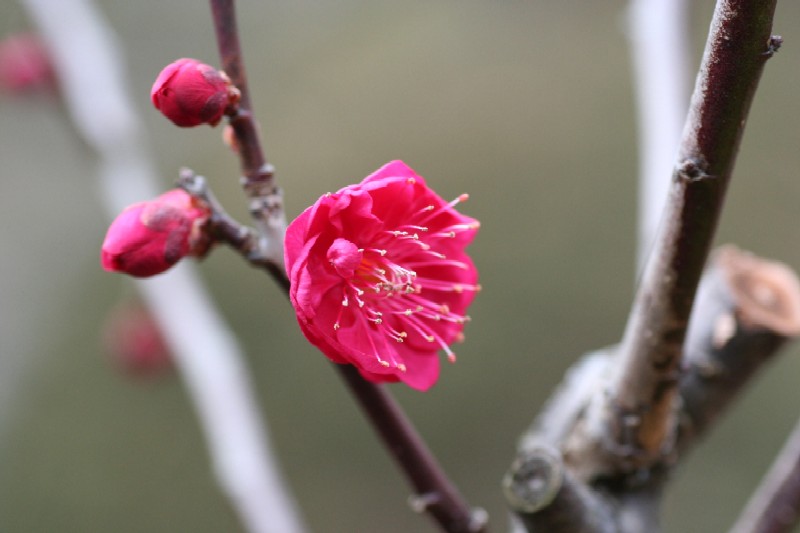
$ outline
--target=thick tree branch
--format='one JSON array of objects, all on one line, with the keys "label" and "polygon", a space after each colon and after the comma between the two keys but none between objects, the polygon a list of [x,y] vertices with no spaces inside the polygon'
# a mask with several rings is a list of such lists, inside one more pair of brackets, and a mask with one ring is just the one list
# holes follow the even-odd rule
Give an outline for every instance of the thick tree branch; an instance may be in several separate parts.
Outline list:
[{"label": "thick tree branch", "polygon": [[[570,370],[562,384],[520,441],[518,455],[505,480],[506,497],[527,531],[568,531],[570,526],[582,531],[601,531],[610,524],[618,531],[626,533],[653,532],[658,529],[657,508],[660,492],[678,461],[701,437],[732,402],[746,384],[789,338],[800,335],[800,282],[795,274],[784,265],[759,258],[728,245],[717,252],[702,278],[686,342],[686,360],[679,387],[681,398],[680,424],[675,448],[655,469],[639,472],[639,479],[621,482],[608,477],[596,477],[596,471],[583,469],[587,465],[575,454],[586,453],[585,436],[599,433],[598,420],[602,422],[603,392],[608,374],[613,370],[615,347],[586,355]],[[565,489],[558,482],[560,474],[553,474],[560,468],[564,468]],[[564,454],[563,467],[560,456],[551,450],[559,450]],[[510,480],[514,481],[514,492],[508,493]],[[601,526],[600,516],[609,521]],[[569,526],[562,526],[568,516]]]},{"label": "thick tree branch", "polygon": [[[548,516],[569,516],[583,527],[599,515],[581,499],[568,497],[576,492],[590,495],[590,501],[608,502],[614,512],[604,511],[612,531],[631,532],[658,531],[657,509],[661,488],[677,460],[679,382],[684,343],[693,302],[717,224],[748,111],[765,62],[779,45],[779,38],[769,35],[776,1],[719,0],[716,9],[674,169],[664,219],[638,291],[620,347],[588,355],[568,377],[522,440],[518,457],[524,459],[541,441],[560,450],[569,481],[564,498],[556,491],[548,501],[558,503],[558,514],[548,509],[551,502],[528,511],[517,503],[513,494],[507,498],[528,531],[558,530],[560,518],[551,521]],[[761,332],[753,336],[741,331],[744,342],[730,342],[728,359],[746,361],[735,384],[727,380],[684,381],[688,419],[697,418],[680,433],[680,443],[689,446],[759,365],[751,362],[765,359],[780,345],[780,341],[764,344]],[[698,333],[710,330],[706,315],[693,319],[699,323]],[[714,305],[729,306],[718,301],[724,291],[711,291]],[[734,390],[730,394],[719,392],[728,386]],[[774,340],[775,331],[765,334]],[[726,341],[740,338],[737,333]]]},{"label": "thick tree branch", "polygon": [[621,460],[612,469],[628,472],[656,463],[670,450],[676,423],[674,413],[683,344],[695,294],[717,224],[746,119],[764,64],[774,50],[776,40],[770,33],[776,0],[720,0],[717,4],[681,143],[663,224],[637,294],[619,351],[619,360],[610,384],[606,418],[613,445],[607,451]]},{"label": "thick tree branch", "polygon": [[528,532],[557,533],[613,533],[618,531],[617,520],[612,502],[575,478],[565,466],[558,450],[545,444],[529,446],[517,456],[503,480],[503,486],[507,501]]}]

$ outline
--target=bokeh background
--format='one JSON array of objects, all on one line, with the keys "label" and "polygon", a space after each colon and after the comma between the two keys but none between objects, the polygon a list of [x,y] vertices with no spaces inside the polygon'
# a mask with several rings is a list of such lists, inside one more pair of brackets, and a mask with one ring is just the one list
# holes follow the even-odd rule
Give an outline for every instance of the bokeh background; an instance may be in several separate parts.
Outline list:
[{"label": "bokeh background", "polygon": [[[476,301],[456,366],[446,365],[439,383],[424,395],[395,385],[391,388],[471,503],[488,509],[496,531],[503,531],[506,519],[499,481],[513,454],[515,442],[570,365],[584,352],[617,342],[623,328],[635,284],[636,141],[628,46],[622,25],[626,2],[332,1],[297,0],[290,2],[242,2],[238,10],[255,109],[292,218],[324,192],[355,182],[390,159],[403,158],[446,198],[470,192],[463,210],[484,223],[472,250],[485,288]],[[75,134],[58,101],[43,94],[0,101],[0,532],[238,532],[240,528],[214,481],[196,419],[177,374],[135,380],[111,363],[100,342],[110,310],[135,294],[128,279],[101,271],[97,253],[107,225],[95,187],[96,161]],[[221,247],[201,265],[210,290],[243,344],[284,471],[313,532],[435,532],[427,518],[411,514],[405,502],[409,491],[329,364],[299,333],[289,304],[269,279]],[[781,2],[774,31],[784,36],[785,46],[768,64],[754,104],[717,238],[800,268],[798,49],[800,3]],[[663,505],[667,532],[725,531],[800,415],[800,348],[792,345],[755,383],[733,411],[679,471]],[[187,0],[154,3],[104,0],[99,3],[120,35],[130,72],[130,81],[166,189],[184,164],[212,178],[217,194],[232,213],[246,220],[235,160],[220,141],[220,129],[177,130],[149,106],[149,87],[162,66],[184,55],[217,64],[212,26],[205,4]],[[698,62],[713,7],[709,0],[699,0],[692,6],[694,60]],[[0,36],[29,27],[23,10],[14,3],[0,3]]]}]

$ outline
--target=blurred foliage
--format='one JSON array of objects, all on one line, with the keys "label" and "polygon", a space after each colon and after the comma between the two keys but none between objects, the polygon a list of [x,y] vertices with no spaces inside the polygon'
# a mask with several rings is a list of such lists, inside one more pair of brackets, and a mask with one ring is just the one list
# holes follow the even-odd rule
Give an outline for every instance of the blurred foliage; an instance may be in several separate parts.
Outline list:
[{"label": "blurred foliage", "polygon": [[[627,45],[623,28],[624,2],[301,1],[240,4],[241,26],[256,111],[292,217],[325,192],[355,182],[390,159],[403,158],[445,197],[471,192],[463,210],[484,223],[472,250],[485,287],[475,304],[457,364],[444,367],[440,383],[427,394],[391,387],[471,503],[488,509],[496,531],[504,531],[506,518],[498,483],[512,456],[516,440],[569,366],[584,352],[616,342],[624,325],[634,286],[636,144]],[[34,95],[23,100],[0,97],[0,376],[0,531],[221,532],[239,528],[215,484],[197,422],[177,375],[141,382],[119,374],[103,354],[100,341],[105,316],[118,300],[132,296],[129,280],[100,271],[97,255],[106,224],[94,190],[94,160],[74,134],[59,103]],[[409,491],[326,360],[301,337],[286,299],[268,279],[222,248],[201,267],[213,294],[243,343],[285,472],[314,532],[434,531],[427,518],[413,515],[404,503]],[[778,9],[776,29],[787,43],[768,65],[751,114],[718,239],[800,267],[798,236],[798,54],[796,46],[800,4],[785,1]],[[664,504],[667,532],[722,531],[730,524],[795,420],[799,401],[797,347],[792,347],[757,383],[677,476]],[[182,164],[208,176],[230,212],[245,220],[236,161],[220,141],[220,129],[177,130],[148,106],[149,85],[163,65],[184,55],[216,64],[213,32],[206,6],[189,0],[155,3],[106,0],[100,3],[120,35],[130,69],[130,79],[166,189]],[[698,61],[713,4],[707,0],[695,4],[694,46]],[[5,34],[28,26],[19,6],[0,4],[0,31]]]}]

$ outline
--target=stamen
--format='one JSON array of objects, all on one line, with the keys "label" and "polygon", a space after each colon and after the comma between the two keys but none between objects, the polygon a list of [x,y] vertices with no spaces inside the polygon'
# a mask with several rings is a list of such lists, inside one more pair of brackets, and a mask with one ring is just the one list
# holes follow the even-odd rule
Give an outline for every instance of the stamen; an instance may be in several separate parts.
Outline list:
[{"label": "stamen", "polygon": [[444,351],[449,361],[453,362],[457,359],[455,354],[444,341],[431,330],[414,317],[410,317],[409,324],[429,342],[437,342],[442,350]]},{"label": "stamen", "polygon": [[430,266],[440,266],[444,265],[451,266],[465,270],[468,269],[468,265],[464,262],[450,259],[435,259],[437,260],[423,261],[411,261],[404,263],[408,266],[417,268],[419,267]]},{"label": "stamen", "polygon": [[430,204],[417,211],[416,213],[412,214],[410,218],[412,219],[424,213],[433,211],[435,209],[435,205],[431,204]]},{"label": "stamen", "polygon": [[417,277],[416,282],[424,289],[435,290],[445,292],[452,292],[461,293],[465,291],[480,291],[481,287],[479,284],[473,285],[472,284],[456,283],[442,280],[438,280],[422,277]]},{"label": "stamen", "polygon": [[410,225],[403,225],[399,227],[406,229],[405,228],[422,232],[428,232],[429,228],[425,226],[417,225],[412,225],[408,224]]},{"label": "stamen", "polygon": [[433,218],[440,213],[453,208],[458,204],[465,201],[469,199],[469,194],[461,194],[454,200],[449,203],[442,206],[435,210],[431,209],[432,212],[428,213],[427,215],[422,217],[422,219],[418,221],[419,224],[423,224],[427,222]]}]

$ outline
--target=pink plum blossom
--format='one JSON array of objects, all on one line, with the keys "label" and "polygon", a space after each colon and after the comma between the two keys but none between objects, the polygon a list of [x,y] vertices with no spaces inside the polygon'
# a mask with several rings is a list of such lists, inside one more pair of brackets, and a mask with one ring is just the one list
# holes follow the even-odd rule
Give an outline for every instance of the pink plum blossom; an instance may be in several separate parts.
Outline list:
[{"label": "pink plum blossom", "polygon": [[289,225],[286,236],[285,253],[286,268],[291,281],[290,295],[302,333],[333,362],[354,365],[366,379],[375,382],[401,381],[416,389],[427,390],[437,381],[439,373],[439,351],[443,350],[451,361],[456,360],[449,344],[462,339],[467,309],[479,289],[477,269],[464,251],[479,229],[479,221],[457,212],[454,205],[466,199],[465,194],[449,204],[427,186],[424,179],[401,161],[392,161],[361,182],[322,197]]},{"label": "pink plum blossom", "polygon": [[148,277],[164,272],[179,260],[188,255],[202,255],[208,249],[209,239],[202,229],[209,216],[209,210],[183,190],[176,189],[168,192],[150,201],[134,204],[125,209],[113,222],[109,228],[101,249],[101,264],[106,271],[123,272],[136,277]]}]

